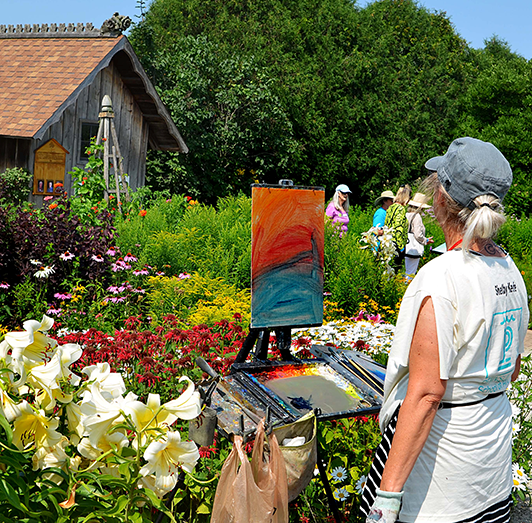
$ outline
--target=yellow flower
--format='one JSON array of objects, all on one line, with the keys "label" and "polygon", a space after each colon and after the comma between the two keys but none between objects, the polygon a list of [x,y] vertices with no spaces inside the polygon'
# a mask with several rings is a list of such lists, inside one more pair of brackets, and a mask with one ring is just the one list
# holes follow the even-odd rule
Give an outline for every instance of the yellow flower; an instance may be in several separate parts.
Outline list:
[{"label": "yellow flower", "polygon": [[19,406],[20,413],[14,422],[13,441],[18,448],[22,450],[33,443],[38,447],[52,447],[61,441],[62,435],[56,431],[59,423],[57,419],[47,418],[43,410],[36,411],[24,400]]}]

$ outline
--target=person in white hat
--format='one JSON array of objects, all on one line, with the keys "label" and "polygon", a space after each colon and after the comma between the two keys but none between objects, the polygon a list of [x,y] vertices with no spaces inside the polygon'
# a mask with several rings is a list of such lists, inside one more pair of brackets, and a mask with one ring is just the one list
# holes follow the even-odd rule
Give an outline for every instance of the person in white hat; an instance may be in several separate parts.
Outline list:
[{"label": "person in white hat", "polygon": [[432,237],[427,238],[425,235],[425,227],[422,220],[420,212],[422,209],[426,209],[430,207],[427,203],[428,199],[423,193],[416,193],[412,199],[408,203],[408,207],[406,215],[409,224],[407,244],[405,250],[405,271],[407,280],[411,280],[417,271],[420,260],[424,253],[424,246],[434,242]]},{"label": "person in white hat", "polygon": [[338,226],[340,230],[340,237],[347,232],[349,220],[349,195],[351,192],[348,186],[344,184],[341,184],[336,187],[334,196],[328,206],[327,206],[325,214],[332,220],[332,222]]}]

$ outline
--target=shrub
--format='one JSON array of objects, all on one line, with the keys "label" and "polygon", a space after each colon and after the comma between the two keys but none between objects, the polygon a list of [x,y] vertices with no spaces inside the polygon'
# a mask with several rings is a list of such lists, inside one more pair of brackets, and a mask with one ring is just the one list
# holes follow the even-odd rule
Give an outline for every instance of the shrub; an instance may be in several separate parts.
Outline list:
[{"label": "shrub", "polygon": [[239,290],[233,285],[228,284],[221,278],[212,278],[195,273],[190,277],[184,274],[179,277],[153,277],[148,279],[148,298],[150,314],[154,323],[159,324],[164,316],[171,314],[175,315],[183,321],[192,325],[203,324],[212,325],[219,321],[231,319],[236,312],[242,320],[242,325],[247,329],[250,321],[250,290]]},{"label": "shrub", "polygon": [[30,184],[33,178],[33,175],[25,169],[16,167],[6,169],[0,176],[0,205],[13,204],[19,204],[27,200],[30,192]]}]

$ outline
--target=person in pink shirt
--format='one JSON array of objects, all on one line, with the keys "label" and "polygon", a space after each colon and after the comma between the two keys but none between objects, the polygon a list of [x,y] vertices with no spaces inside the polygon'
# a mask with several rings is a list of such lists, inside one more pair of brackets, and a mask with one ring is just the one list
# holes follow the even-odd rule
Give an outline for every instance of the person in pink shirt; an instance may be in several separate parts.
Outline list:
[{"label": "person in pink shirt", "polygon": [[348,186],[344,184],[341,184],[336,187],[335,193],[331,201],[327,207],[325,213],[340,230],[340,236],[347,232],[349,220],[349,195],[351,192]]}]

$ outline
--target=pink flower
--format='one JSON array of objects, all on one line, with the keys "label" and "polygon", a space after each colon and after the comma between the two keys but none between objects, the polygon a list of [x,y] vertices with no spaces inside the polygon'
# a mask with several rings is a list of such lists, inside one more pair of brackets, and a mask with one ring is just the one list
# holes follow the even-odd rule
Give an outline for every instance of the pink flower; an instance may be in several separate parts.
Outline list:
[{"label": "pink flower", "polygon": [[68,261],[74,258],[76,256],[68,251],[66,251],[66,252],[60,255],[60,259],[61,259],[64,261]]},{"label": "pink flower", "polygon": [[4,289],[8,289],[10,286],[9,284],[5,282],[1,282],[0,284],[0,288]]},{"label": "pink flower", "polygon": [[180,278],[178,279],[186,279],[191,277],[190,274],[184,273],[180,273],[178,277]]},{"label": "pink flower", "polygon": [[99,254],[94,255],[94,253],[91,257],[92,260],[98,263],[104,262],[104,261],[103,257]]}]

